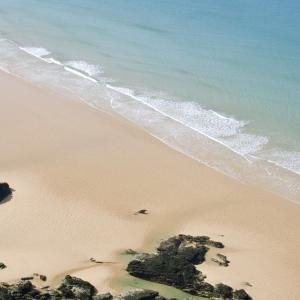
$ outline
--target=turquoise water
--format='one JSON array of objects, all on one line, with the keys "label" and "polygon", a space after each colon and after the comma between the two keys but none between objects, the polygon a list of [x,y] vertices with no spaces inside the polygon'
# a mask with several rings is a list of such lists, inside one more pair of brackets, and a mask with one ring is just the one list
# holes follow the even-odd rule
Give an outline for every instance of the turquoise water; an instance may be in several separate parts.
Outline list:
[{"label": "turquoise water", "polygon": [[294,201],[300,201],[300,23],[300,1],[268,0],[190,1],[92,0],[88,1],[70,0],[42,1],[0,0],[0,68],[50,90],[74,99],[79,99],[97,108],[112,114],[121,114],[170,146],[203,163],[225,174],[243,182],[260,186]]}]

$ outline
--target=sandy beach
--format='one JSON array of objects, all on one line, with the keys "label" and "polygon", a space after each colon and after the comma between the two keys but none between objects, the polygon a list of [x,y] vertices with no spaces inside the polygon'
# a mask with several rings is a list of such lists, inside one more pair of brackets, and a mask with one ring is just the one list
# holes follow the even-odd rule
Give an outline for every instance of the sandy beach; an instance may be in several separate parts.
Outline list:
[{"label": "sandy beach", "polygon": [[[181,233],[193,235],[206,235],[225,244],[224,253],[231,262],[229,267],[221,268],[209,260],[215,254],[214,250],[209,251],[207,261],[198,267],[207,277],[206,281],[212,284],[221,282],[237,289],[244,288],[254,300],[298,299],[300,291],[299,281],[300,259],[299,255],[300,237],[298,230],[300,223],[300,205],[261,189],[240,183],[174,150],[121,117],[109,115],[86,104],[57,96],[14,76],[0,72],[0,109],[1,131],[0,182],[8,182],[14,191],[12,196],[0,203],[0,261],[6,264],[7,268],[0,271],[0,281],[14,282],[21,277],[37,273],[47,275],[47,285],[55,286],[65,273],[77,276],[92,283],[99,292],[119,292],[112,283],[114,276],[126,267],[119,258],[119,253],[130,247],[138,251],[153,251],[159,240]],[[134,215],[139,209],[148,209],[149,215]],[[96,264],[89,261],[91,257],[104,263]],[[40,281],[35,281],[36,286],[45,285]],[[252,287],[246,286],[244,282],[250,282]]]}]

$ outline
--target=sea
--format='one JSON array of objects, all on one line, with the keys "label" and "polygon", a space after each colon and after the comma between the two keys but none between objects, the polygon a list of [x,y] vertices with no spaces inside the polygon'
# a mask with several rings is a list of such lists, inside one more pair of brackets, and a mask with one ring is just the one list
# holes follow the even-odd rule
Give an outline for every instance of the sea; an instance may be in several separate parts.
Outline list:
[{"label": "sea", "polygon": [[114,115],[121,115],[166,144],[199,162],[246,184],[258,186],[295,202],[300,202],[300,0],[292,0],[119,0],[0,0],[0,68],[5,71],[50,91],[78,101],[83,101],[95,108]]}]

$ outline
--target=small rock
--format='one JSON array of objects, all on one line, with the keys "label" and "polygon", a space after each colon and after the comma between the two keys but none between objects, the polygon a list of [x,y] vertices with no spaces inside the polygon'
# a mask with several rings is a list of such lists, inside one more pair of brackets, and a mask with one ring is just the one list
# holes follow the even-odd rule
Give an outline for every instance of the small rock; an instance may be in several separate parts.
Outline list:
[{"label": "small rock", "polygon": [[245,286],[246,285],[250,287],[252,287],[252,286],[249,282],[245,282]]},{"label": "small rock", "polygon": [[20,290],[22,290],[26,291],[31,289],[32,287],[32,283],[28,280],[21,280],[17,282],[17,285]]},{"label": "small rock", "polygon": [[38,273],[34,273],[33,276],[39,276],[39,274]]},{"label": "small rock", "polygon": [[110,300],[114,297],[108,292],[103,294],[102,294],[94,296],[93,295],[93,300]]},{"label": "small rock", "polygon": [[40,280],[45,281],[47,280],[47,277],[44,275],[40,275]]},{"label": "small rock", "polygon": [[155,300],[159,293],[155,291],[150,290],[138,289],[135,289],[121,293],[119,296],[114,297],[113,300],[136,300]]},{"label": "small rock", "polygon": [[100,261],[95,261],[95,263],[102,264],[104,262]]},{"label": "small rock", "polygon": [[0,262],[0,269],[2,269],[6,268],[6,265],[4,263]]},{"label": "small rock", "polygon": [[137,213],[136,211],[136,214],[147,214],[147,210],[143,209],[141,211],[140,209]]},{"label": "small rock", "polygon": [[224,248],[224,246],[221,242],[217,242],[210,240],[209,240],[205,243],[209,246],[212,246],[218,248]]},{"label": "small rock", "polygon": [[90,261],[95,262],[95,259],[94,258],[90,258]]},{"label": "small rock", "polygon": [[21,280],[31,280],[34,278],[32,276],[28,276],[26,277],[22,277]]},{"label": "small rock", "polygon": [[125,252],[126,254],[135,255],[137,252],[131,249],[129,249],[125,250]]},{"label": "small rock", "polygon": [[0,202],[6,198],[6,197],[12,193],[10,188],[8,184],[6,183],[0,183]]},{"label": "small rock", "polygon": [[9,287],[10,285],[10,284],[3,282],[1,282],[1,286],[2,285],[6,287]]},{"label": "small rock", "polygon": [[40,289],[47,289],[51,286],[44,286]]}]

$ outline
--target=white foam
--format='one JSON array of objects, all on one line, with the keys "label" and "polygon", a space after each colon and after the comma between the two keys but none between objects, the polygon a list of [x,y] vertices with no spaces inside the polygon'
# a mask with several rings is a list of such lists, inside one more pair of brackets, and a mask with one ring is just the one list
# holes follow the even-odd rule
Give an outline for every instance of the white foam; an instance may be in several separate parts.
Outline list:
[{"label": "white foam", "polygon": [[72,69],[68,67],[64,67],[64,69],[68,71],[84,78],[94,82],[96,82],[98,81],[94,79],[89,77],[78,71]]},{"label": "white foam", "polygon": [[233,118],[225,117],[213,111],[204,109],[195,103],[189,102],[179,102],[146,96],[135,96],[134,92],[132,89],[120,87],[116,87],[106,84],[108,88],[112,89],[143,103],[165,116],[172,119],[189,128],[221,144],[236,153],[243,156],[251,163],[252,163],[245,155],[252,153],[259,150],[268,142],[268,138],[244,133],[242,128],[249,122],[243,121],[239,121]]},{"label": "white foam", "polygon": [[41,57],[44,56],[45,56],[51,53],[47,49],[43,48],[31,47],[18,47],[22,50],[32,55],[49,63],[50,62],[43,58]]},{"label": "white foam", "polygon": [[51,57],[50,59],[51,63],[57,64],[58,65],[63,66],[63,64],[59,61],[56,60]]},{"label": "white foam", "polygon": [[103,73],[103,68],[97,65],[88,64],[87,62],[83,61],[68,61],[64,64],[73,68],[84,72],[90,76],[93,76],[98,75]]},{"label": "white foam", "polygon": [[258,155],[260,159],[263,159],[267,161],[280,167],[293,172],[299,175],[300,175],[300,153],[296,151],[271,150],[270,151],[266,151]]}]

